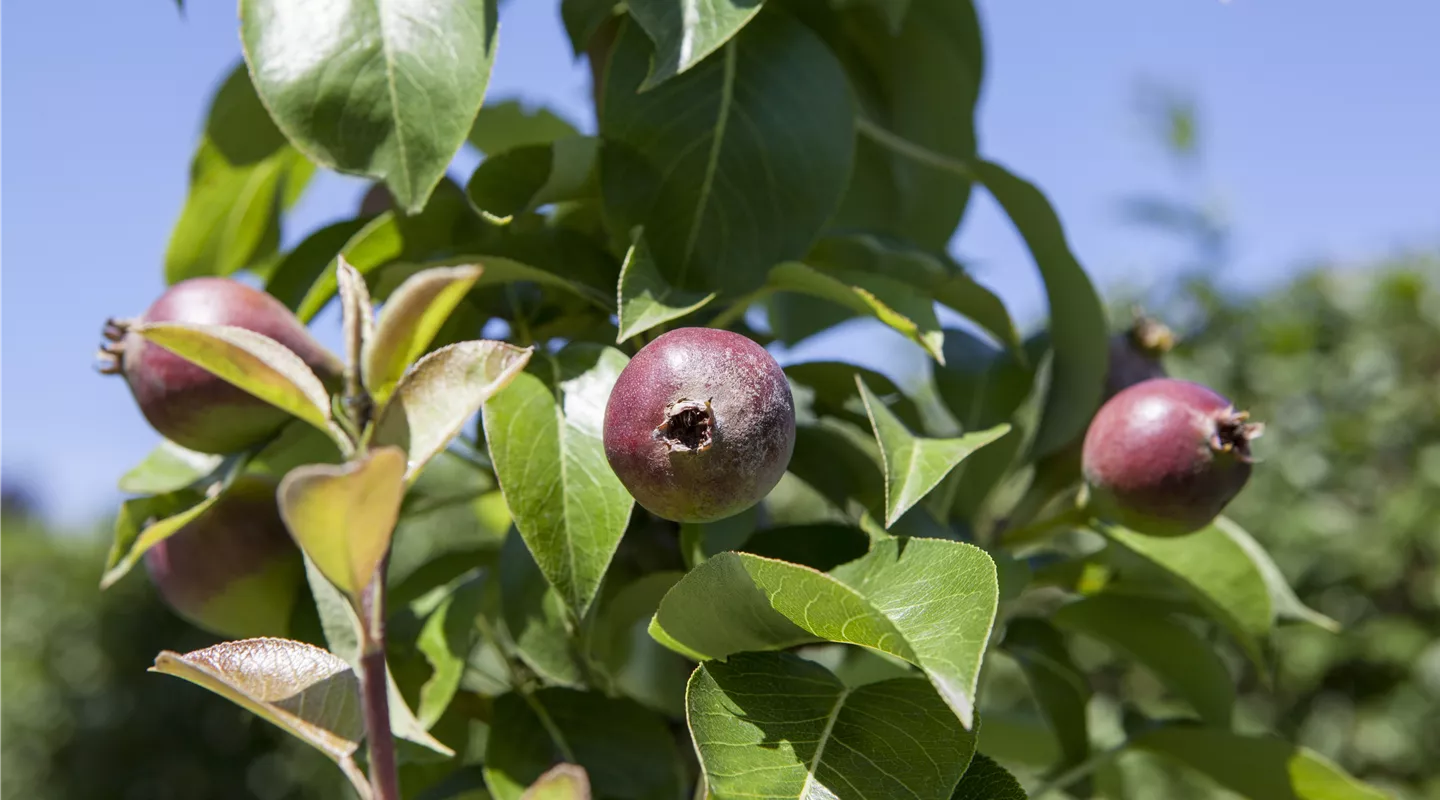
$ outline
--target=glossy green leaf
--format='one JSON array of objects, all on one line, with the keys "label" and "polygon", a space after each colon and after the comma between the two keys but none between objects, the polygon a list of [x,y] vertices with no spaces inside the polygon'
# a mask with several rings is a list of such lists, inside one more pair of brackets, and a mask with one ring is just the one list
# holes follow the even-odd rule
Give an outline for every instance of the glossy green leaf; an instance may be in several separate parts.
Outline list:
[{"label": "glossy green leaf", "polygon": [[416,641],[416,646],[434,671],[421,688],[416,711],[419,724],[428,730],[438,722],[459,690],[469,655],[479,638],[480,628],[474,623],[481,611],[488,576],[482,573],[465,580],[448,593],[427,618]]},{"label": "glossy green leaf", "polygon": [[618,319],[617,343],[694,312],[703,307],[716,297],[715,293],[705,294],[677,290],[666,281],[656,267],[641,229],[632,232],[631,243],[622,265],[617,297]]},{"label": "glossy green leaf", "polygon": [[1235,700],[1234,681],[1212,645],[1161,609],[1136,598],[1102,594],[1081,599],[1056,610],[1051,619],[1057,626],[1101,640],[1148,668],[1192,706],[1206,723],[1223,728],[1229,727]]},{"label": "glossy green leaf", "polygon": [[574,136],[544,143],[525,145],[490,155],[475,169],[466,187],[466,194],[475,209],[492,220],[506,221],[518,214],[533,211],[546,204],[598,197],[597,169],[600,143],[595,137]]},{"label": "glossy green leaf", "polygon": [[519,529],[542,572],[577,615],[583,615],[591,602],[628,522],[634,500],[608,466],[602,440],[603,414],[612,386],[628,360],[620,351],[589,344],[570,344],[556,356],[547,355],[484,405],[483,418],[486,437],[499,483]]},{"label": "glossy green leaf", "polygon": [[342,171],[384,179],[399,206],[411,214],[420,210],[469,132],[488,85],[498,25],[493,0],[444,0],[420,4],[403,0],[372,0],[341,4],[318,4],[296,0],[244,0],[240,7],[242,41],[255,86],[278,125],[293,144],[317,163]]},{"label": "glossy green leaf", "polygon": [[659,800],[681,796],[684,775],[673,738],[663,718],[629,700],[605,697],[601,694],[549,687],[523,696],[512,692],[495,699],[491,729],[505,733],[490,736],[484,757],[486,782],[495,800],[517,800],[529,786],[557,762],[577,764],[587,771],[595,796],[617,800]]},{"label": "glossy green leaf", "polygon": [[1129,746],[1169,757],[1207,775],[1223,787],[1251,800],[1386,800],[1389,795],[1358,781],[1332,762],[1311,750],[1269,736],[1245,736],[1211,728],[1172,726],[1148,731],[1132,739]]},{"label": "glossy green leaf", "polygon": [[573,124],[544,106],[527,107],[524,100],[516,98],[486,103],[477,114],[468,138],[471,144],[487,156],[529,145],[542,144],[580,135]]},{"label": "glossy green leaf", "polygon": [[914,436],[894,414],[870,392],[863,379],[857,375],[855,380],[870,419],[876,439],[879,443],[885,477],[886,511],[885,523],[887,528],[932,490],[966,457],[1009,432],[1010,426],[1003,423],[983,431],[969,433],[957,438],[935,439]]},{"label": "glossy green leaf", "polygon": [[807,258],[814,263],[843,270],[881,273],[918,289],[926,296],[964,315],[1008,348],[1019,348],[1020,336],[1003,302],[999,297],[969,276],[963,268],[946,258],[873,235],[852,234],[827,237],[818,242]]},{"label": "glossy green leaf", "polygon": [[888,276],[841,270],[819,270],[805,264],[791,261],[779,264],[770,270],[766,286],[771,291],[802,293],[840,305],[854,313],[874,317],[918,345],[933,358],[943,364],[943,334],[934,310],[933,300],[911,286]]},{"label": "glossy green leaf", "polygon": [[645,31],[654,44],[654,54],[649,74],[640,88],[641,92],[648,91],[664,81],[691,68],[721,47],[740,31],[761,10],[762,0],[630,0],[626,6],[631,15]]},{"label": "glossy green leaf", "polygon": [[897,678],[850,689],[825,668],[790,654],[739,654],[723,662],[705,662],[692,674],[687,694],[687,718],[704,771],[708,796],[721,800],[756,797],[783,798],[915,798],[919,800],[947,800],[974,753],[975,737],[964,730],[930,685],[918,678]]},{"label": "glossy green leaf", "polygon": [[1090,753],[1087,710],[1091,695],[1088,678],[1074,663],[1064,640],[1058,631],[1044,620],[1021,617],[1007,623],[1004,644],[1006,652],[1013,656],[1023,671],[1037,705],[1058,745],[1060,769],[1074,767],[1086,761]]},{"label": "glossy green leaf", "polygon": [[210,372],[220,378],[332,435],[344,449],[351,445],[331,421],[330,396],[322,383],[299,356],[273,339],[247,329],[231,326],[165,322],[139,325],[131,328],[133,332]]},{"label": "glossy green leaf", "polygon": [[293,537],[326,578],[340,590],[355,599],[370,581],[389,547],[404,492],[405,454],[397,447],[378,447],[356,460],[340,465],[309,465],[294,469],[282,480],[277,493],[282,517]]},{"label": "glossy green leaf", "polygon": [[1100,402],[1108,361],[1108,329],[1104,309],[1085,271],[1072,254],[1059,219],[1046,197],[1034,186],[991,161],[976,161],[973,172],[1005,210],[1024,240],[1044,280],[1050,311],[1049,331],[1054,354],[1048,398],[1031,449],[1036,456],[1047,455],[1070,442],[1084,430]]},{"label": "glossy green leaf", "polygon": [[588,301],[593,307],[610,311],[614,299],[585,284],[566,278],[559,274],[511,259],[478,253],[473,255],[463,255],[437,261],[414,264],[403,262],[392,263],[386,268],[381,288],[392,282],[405,279],[421,271],[470,262],[483,264],[484,270],[472,288],[478,288],[525,281],[560,289],[567,293]]},{"label": "glossy green leaf", "polygon": [[1259,543],[1244,529],[1228,517],[1221,516],[1212,524],[1243,549],[1261,573],[1269,592],[1277,620],[1302,621],[1333,633],[1338,633],[1341,629],[1340,623],[1305,605],[1290,586],[1274,561]]},{"label": "glossy green leaf", "polygon": [[499,564],[500,600],[503,621],[515,655],[548,685],[584,688],[585,672],[576,647],[575,630],[563,598],[546,580],[522,538],[513,531],[507,535],[502,547]]},{"label": "glossy green leaf", "polygon": [[781,649],[822,639],[880,650],[919,666],[964,726],[972,726],[976,680],[995,615],[998,593],[994,563],[982,550],[966,544],[935,539],[892,539],[876,542],[868,555],[826,573],[797,565],[742,553],[725,553],[709,559],[686,575],[664,598],[650,628],[652,636],[673,649],[698,660],[722,659],[743,651]]},{"label": "glossy green leaf", "polygon": [[365,732],[361,715],[358,678],[345,661],[318,647],[285,639],[265,638],[222,643],[205,649],[183,654],[161,651],[150,671],[176,676],[207,689],[248,710],[321,751],[339,765],[361,796],[368,796],[368,780],[352,759]]},{"label": "glossy green leaf", "polygon": [[478,265],[426,269],[408,278],[387,300],[380,314],[374,333],[363,354],[365,384],[375,401],[383,405],[408,368],[424,354],[442,325],[481,276],[483,268]]},{"label": "glossy green leaf", "polygon": [[522,794],[520,800],[590,800],[591,796],[589,777],[584,769],[575,764],[558,764],[546,772]]},{"label": "glossy green leaf", "polygon": [[838,361],[818,361],[791,364],[783,368],[789,380],[814,390],[814,396],[811,403],[817,415],[835,416],[859,426],[869,428],[870,422],[858,389],[856,376],[862,377],[864,381],[905,425],[918,430],[923,424],[919,410],[913,401],[885,375],[866,368]]},{"label": "glossy green leaf", "polygon": [[1028,796],[1014,776],[986,755],[978,752],[972,758],[964,775],[950,800],[1027,800]]},{"label": "glossy green leaf", "polygon": [[355,219],[337,222],[314,231],[280,259],[268,276],[265,287],[267,291],[293,310],[297,308],[311,287],[324,273],[327,266],[331,265],[346,243],[368,223],[369,219]]},{"label": "glossy green leaf", "polygon": [[712,57],[647,93],[636,92],[650,69],[651,49],[643,32],[633,23],[620,28],[607,71],[599,132],[606,141],[601,160],[601,180],[609,226],[621,236],[642,225],[662,276],[678,288],[746,291],[759,287],[771,265],[803,255],[838,203],[848,175],[853,146],[851,101],[840,66],[821,41],[797,21],[779,13],[759,15]]},{"label": "glossy green leaf", "polygon": [[120,477],[118,484],[119,490],[128,494],[155,495],[178,491],[188,487],[216,470],[224,460],[224,456],[194,452],[165,439],[139,463]]},{"label": "glossy green leaf", "polygon": [[151,547],[178,532],[220,500],[218,493],[207,498],[196,492],[183,490],[178,492],[128,500],[122,503],[115,521],[113,538],[100,583],[100,589],[106,589],[128,573]]},{"label": "glossy green leaf", "polygon": [[313,173],[313,166],[288,145],[257,96],[243,62],[229,75],[212,100],[204,134],[191,163],[189,192],[180,216],[172,232],[165,258],[165,272],[168,283],[205,275],[228,275],[273,253],[280,242],[280,211],[295,200]]},{"label": "glossy green leaf", "polygon": [[[949,159],[970,160],[976,153],[975,109],[982,84],[984,57],[980,27],[972,3],[967,0],[910,0],[899,32],[892,32],[894,13],[879,19],[852,11],[842,15],[843,38],[832,45],[844,52],[866,119],[896,136]],[[971,185],[970,177],[893,150],[863,132],[856,145],[855,169],[833,227],[881,231],[938,252],[947,246],[967,206]]]},{"label": "glossy green leaf", "polygon": [[392,445],[400,448],[407,454],[406,481],[413,481],[426,464],[447,445],[484,403],[515,380],[530,360],[534,348],[521,348],[498,341],[478,340],[454,344],[425,355],[397,384],[391,397],[379,414],[373,438],[376,445]]},{"label": "glossy green leaf", "polygon": [[1230,632],[1257,665],[1265,663],[1258,642],[1270,631],[1275,615],[1269,589],[1264,576],[1244,548],[1217,526],[1211,526],[1189,535],[1167,538],[1148,536],[1112,525],[1102,524],[1098,529],[1115,542],[1160,568],[1170,579],[1183,588]]}]

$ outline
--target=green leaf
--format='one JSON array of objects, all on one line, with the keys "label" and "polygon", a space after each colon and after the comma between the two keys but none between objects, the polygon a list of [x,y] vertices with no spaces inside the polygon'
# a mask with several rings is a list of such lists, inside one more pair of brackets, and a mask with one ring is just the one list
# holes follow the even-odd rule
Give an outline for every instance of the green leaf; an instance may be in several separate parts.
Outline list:
[{"label": "green leaf", "polygon": [[400,0],[379,0],[333,5],[287,0],[243,0],[240,9],[242,40],[255,86],[278,125],[294,145],[319,164],[342,171],[384,179],[400,207],[413,214],[420,210],[469,132],[489,81],[496,40],[496,9],[492,0],[442,0],[419,10]]},{"label": "green leaf", "polygon": [[618,14],[623,13],[625,6],[616,0],[562,0],[560,9],[562,20],[571,43],[574,56],[578,57],[585,53],[595,35],[605,23]]},{"label": "green leaf", "polygon": [[933,299],[922,294],[915,288],[888,276],[841,270],[819,270],[799,262],[786,262],[777,265],[770,270],[766,286],[767,290],[802,293],[838,304],[855,313],[873,317],[895,330],[918,345],[933,358],[943,364],[943,334],[933,306]]},{"label": "green leaf", "polygon": [[1268,589],[1277,620],[1290,620],[1306,622],[1329,632],[1338,633],[1341,629],[1340,623],[1304,604],[1295,593],[1274,561],[1259,543],[1243,528],[1227,517],[1217,517],[1213,524],[1217,528],[1245,551],[1260,572]]},{"label": "green leaf", "polygon": [[365,384],[375,401],[384,404],[407,369],[424,354],[440,328],[482,274],[483,268],[478,265],[425,269],[408,278],[387,300],[381,311],[374,335],[367,344],[363,356]]},{"label": "green leaf", "polygon": [[471,144],[488,156],[528,145],[543,144],[581,135],[574,125],[548,108],[541,106],[527,108],[522,100],[517,98],[488,103],[481,108],[476,116],[468,138]]},{"label": "green leaf", "polygon": [[585,614],[629,520],[633,499],[608,466],[603,447],[603,414],[612,386],[628,360],[619,350],[581,343],[569,345],[557,355],[546,355],[483,406],[483,423],[495,472],[519,530],[541,570],[578,617]]},{"label": "green leaf", "polygon": [[586,676],[575,646],[572,623],[563,598],[547,581],[521,537],[512,531],[503,542],[499,563],[500,597],[503,621],[516,655],[547,684],[583,688]]},{"label": "green leaf", "polygon": [[651,50],[642,32],[633,24],[621,27],[606,74],[600,132],[606,143],[601,156],[601,181],[609,227],[623,236],[643,225],[660,273],[681,289],[723,289],[742,293],[759,286],[771,265],[803,256],[838,203],[848,175],[853,147],[851,100],[841,68],[824,44],[800,23],[781,13],[760,15],[710,58],[644,95],[636,92],[650,69]]},{"label": "green leaf", "polygon": [[449,706],[459,689],[469,655],[479,638],[480,629],[474,621],[482,611],[487,575],[477,574],[454,587],[426,619],[416,643],[417,648],[423,655],[434,672],[421,688],[417,708],[417,718],[420,725],[427,730],[433,727]]},{"label": "green leaf", "polygon": [[395,445],[407,453],[406,482],[414,481],[425,464],[445,447],[484,403],[515,380],[530,360],[534,348],[520,348],[498,341],[478,340],[454,344],[426,355],[401,379],[379,416],[373,439],[377,445]]},{"label": "green leaf", "polygon": [[982,550],[966,544],[935,539],[890,539],[876,542],[869,554],[827,574],[802,566],[742,553],[725,553],[709,559],[686,575],[664,598],[650,628],[652,636],[673,649],[698,660],[723,659],[744,651],[781,649],[818,640],[842,642],[876,649],[919,666],[964,726],[972,727],[976,680],[995,615],[998,592],[995,565]]},{"label": "green leaf", "polygon": [[643,229],[636,228],[632,233],[630,246],[622,265],[617,297],[618,323],[617,344],[646,331],[694,312],[703,307],[716,297],[715,293],[706,294],[678,291],[666,281],[656,267],[644,237]]},{"label": "green leaf", "polygon": [[1091,695],[1088,679],[1075,665],[1063,638],[1057,630],[1044,620],[1023,617],[1011,620],[1006,627],[1004,646],[1022,668],[1037,705],[1058,745],[1060,761],[1057,766],[1061,769],[1077,766],[1088,759],[1090,751],[1087,710]]},{"label": "green leaf", "polygon": [[1054,355],[1049,393],[1031,451],[1037,456],[1044,456],[1068,444],[1086,428],[1101,400],[1108,361],[1108,329],[1104,309],[1087,275],[1070,250],[1061,223],[1046,197],[1037,188],[993,162],[977,161],[973,172],[1004,209],[1025,241],[1044,280],[1050,311],[1049,329]]},{"label": "green leaf", "polygon": [[788,470],[815,489],[837,509],[845,513],[849,501],[853,500],[876,516],[883,515],[884,499],[884,474],[873,436],[870,432],[832,420],[821,420],[819,424],[797,424],[795,449]]},{"label": "green leaf", "polygon": [[728,42],[761,10],[762,0],[629,0],[627,7],[631,15],[645,31],[654,44],[654,54],[649,74],[638,91],[648,91],[668,79],[693,67]]},{"label": "green leaf", "polygon": [[869,418],[859,392],[856,377],[860,376],[868,387],[873,387],[880,398],[905,425],[918,429],[923,425],[919,410],[913,401],[885,375],[866,368],[842,362],[805,362],[786,366],[784,370],[789,380],[815,390],[811,403],[817,415],[838,417],[859,426],[870,427]]},{"label": "green leaf", "polygon": [[678,571],[662,571],[647,574],[622,587],[602,606],[591,639],[591,657],[611,676],[615,689],[649,708],[674,717],[684,716],[685,681],[689,668],[683,657],[665,648],[647,634],[647,625],[663,597],[684,575]]},{"label": "green leaf", "polygon": [[354,219],[335,223],[315,231],[284,255],[271,271],[265,285],[265,290],[293,310],[297,308],[313,284],[324,274],[326,267],[332,264],[343,248],[370,220]]},{"label": "green leaf", "polygon": [[182,490],[177,492],[128,500],[122,503],[114,525],[113,538],[100,583],[101,590],[108,588],[127,574],[151,547],[178,532],[220,500],[219,493],[207,498],[196,492]]},{"label": "green leaf", "polygon": [[466,187],[466,193],[472,206],[483,215],[495,221],[507,222],[513,217],[551,203],[593,198],[599,195],[596,173],[600,146],[599,140],[593,137],[575,136],[544,143],[525,145],[490,155],[475,169]]},{"label": "green leaf", "polygon": [[855,380],[867,410],[880,449],[885,475],[886,513],[885,523],[887,528],[932,490],[966,457],[1009,432],[1010,426],[1003,423],[984,431],[969,433],[957,438],[937,439],[914,436],[896,416],[871,393],[858,374]]},{"label": "green leaf", "polygon": [[520,800],[591,800],[590,778],[584,769],[575,764],[558,764],[546,772],[522,794]]},{"label": "green leaf", "polygon": [[362,796],[368,795],[368,780],[352,759],[364,734],[357,677],[345,661],[318,647],[285,639],[265,638],[223,643],[186,654],[162,651],[149,671],[176,676],[214,692],[313,746],[337,763]]},{"label": "green leaf", "polygon": [[557,761],[578,764],[588,772],[595,796],[617,800],[665,800],[681,796],[683,772],[673,737],[661,717],[628,700],[561,688],[546,688],[524,696],[512,692],[495,699],[491,729],[504,735],[490,735],[484,758],[486,783],[496,800],[515,800]]},{"label": "green leaf", "polygon": [[969,318],[1007,348],[1018,349],[1021,342],[1020,336],[1002,300],[990,290],[975,281],[958,265],[945,258],[872,235],[827,236],[818,243],[807,258],[814,263],[845,270],[880,273],[919,289],[923,294]]},{"label": "green leaf", "polygon": [[1254,800],[1386,800],[1388,795],[1353,778],[1332,762],[1311,750],[1269,736],[1244,736],[1210,728],[1171,726],[1148,731],[1132,739],[1129,746],[1166,756],[1207,775],[1223,787]]},{"label": "green leaf", "polygon": [[1028,796],[1013,775],[984,754],[977,752],[972,758],[964,775],[950,800],[1027,800]]},{"label": "green leaf", "polygon": [[[466,221],[474,216],[460,187],[447,180],[439,185],[423,210],[417,215],[403,216],[394,211],[387,211],[371,219],[347,240],[339,254],[362,274],[367,275],[381,267],[399,260],[418,262],[452,254],[456,238]],[[337,260],[331,262],[317,275],[305,282],[297,280],[294,286],[289,286],[282,299],[294,308],[302,321],[310,321],[335,295],[337,290],[336,269]],[[300,294],[297,298],[288,290],[298,290]]]},{"label": "green leaf", "polygon": [[212,100],[204,135],[191,162],[189,194],[172,234],[165,257],[166,280],[171,283],[202,275],[228,275],[273,253],[280,242],[280,210],[294,202],[314,171],[312,165],[290,147],[257,97],[243,62],[231,72]]},{"label": "green leaf", "polygon": [[1174,582],[1183,588],[1230,632],[1257,666],[1265,664],[1258,641],[1270,631],[1275,616],[1272,600],[1264,576],[1244,548],[1219,527],[1213,525],[1190,535],[1166,538],[1148,536],[1112,525],[1102,524],[1098,529],[1113,541],[1158,567]]},{"label": "green leaf", "polygon": [[374,338],[375,328],[374,304],[369,294],[365,279],[341,256],[337,262],[337,278],[342,309],[342,338],[345,349],[345,385],[355,385],[356,371],[361,369],[361,356]]},{"label": "green leaf", "polygon": [[524,263],[506,258],[478,253],[474,255],[464,255],[437,261],[414,264],[399,262],[390,264],[386,269],[377,293],[384,290],[388,284],[402,280],[421,271],[466,263],[483,263],[484,271],[472,288],[477,288],[526,281],[561,289],[569,294],[586,300],[594,307],[610,311],[613,298],[605,295],[585,284],[570,280],[558,274]]},{"label": "green leaf", "polygon": [[330,434],[343,449],[349,449],[350,443],[331,421],[330,396],[320,380],[298,355],[272,339],[256,332],[233,326],[167,322],[145,324],[132,327],[133,332],[210,372],[218,377]]},{"label": "green leaf", "polygon": [[823,571],[829,570],[864,556],[870,547],[870,537],[862,530],[856,527],[831,523],[818,523],[767,528],[756,532],[735,549],[758,556],[802,565]]},{"label": "green leaf", "polygon": [[199,453],[187,449],[165,439],[139,463],[122,475],[118,483],[120,491],[130,494],[154,495],[170,493],[185,489],[216,470],[224,460],[225,456]]},{"label": "green leaf", "polygon": [[1235,701],[1234,681],[1211,645],[1165,612],[1140,599],[1102,594],[1085,598],[1062,607],[1054,612],[1051,619],[1059,627],[1085,634],[1105,642],[1149,669],[1191,705],[1205,722],[1216,727],[1228,728]]},{"label": "green leaf", "polygon": [[356,460],[342,465],[309,465],[295,468],[281,482],[277,493],[283,519],[298,544],[330,582],[352,598],[358,598],[360,591],[369,583],[389,547],[404,492],[405,454],[397,447],[378,447]]},{"label": "green leaf", "polygon": [[825,668],[790,654],[739,654],[723,662],[703,663],[692,675],[687,694],[687,717],[704,772],[708,796],[722,800],[744,797],[799,798],[916,798],[920,800],[946,800],[974,754],[975,736],[964,731],[931,687],[917,678],[897,678],[850,689]]},{"label": "green leaf", "polygon": [[[967,161],[976,155],[975,111],[983,76],[983,44],[978,19],[970,0],[911,0],[898,33],[891,32],[896,14],[887,14],[888,20],[849,12],[842,16],[843,37],[833,43],[843,54],[867,119],[899,137],[950,159]],[[866,135],[864,126],[856,146],[855,169],[833,227],[878,230],[935,251],[945,249],[967,206],[971,185],[970,176],[937,167],[892,150]]]}]

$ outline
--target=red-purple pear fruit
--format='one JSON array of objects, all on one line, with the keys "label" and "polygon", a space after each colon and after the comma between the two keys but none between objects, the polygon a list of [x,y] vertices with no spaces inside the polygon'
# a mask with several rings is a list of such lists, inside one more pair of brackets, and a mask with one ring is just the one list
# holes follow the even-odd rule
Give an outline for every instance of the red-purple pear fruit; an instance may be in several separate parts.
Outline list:
[{"label": "red-purple pear fruit", "polygon": [[144,558],[151,580],[167,603],[181,616],[204,629],[231,639],[287,635],[291,616],[302,587],[304,569],[300,551],[287,532],[278,509],[274,480],[245,475],[230,486],[215,504],[171,536],[146,551]]},{"label": "red-purple pear fruit", "polygon": [[741,334],[710,328],[681,328],[662,335],[641,349],[620,374],[607,403],[603,437],[606,456],[614,472],[640,505],[656,516],[679,522],[708,522],[728,517],[754,506],[775,487],[789,464],[795,441],[795,413],[790,387],[780,366],[764,348]]},{"label": "red-purple pear fruit", "polygon": [[1126,388],[1103,405],[1093,419],[1083,442],[1082,471],[1090,493],[1090,506],[1099,514],[1138,532],[1158,536],[1176,536],[1194,532],[1210,524],[1246,484],[1252,469],[1250,442],[1262,432],[1262,425],[1248,422],[1248,413],[1236,410],[1230,401],[1205,386],[1181,380],[1157,377]]},{"label": "red-purple pear fruit", "polygon": [[111,362],[101,368],[103,372],[123,374],[144,417],[159,433],[179,445],[198,452],[223,454],[241,451],[270,437],[292,418],[289,414],[173,353],[144,339],[129,328],[139,323],[172,322],[237,326],[265,335],[295,352],[323,381],[337,382],[344,368],[335,355],[318,343],[294,314],[273,296],[229,278],[204,277],[186,280],[172,286],[137,320],[110,320],[104,334],[113,342],[101,352]]},{"label": "red-purple pear fruit", "polygon": [[359,216],[364,217],[375,216],[395,208],[393,196],[383,183],[378,182],[373,184],[363,197],[359,206]]}]

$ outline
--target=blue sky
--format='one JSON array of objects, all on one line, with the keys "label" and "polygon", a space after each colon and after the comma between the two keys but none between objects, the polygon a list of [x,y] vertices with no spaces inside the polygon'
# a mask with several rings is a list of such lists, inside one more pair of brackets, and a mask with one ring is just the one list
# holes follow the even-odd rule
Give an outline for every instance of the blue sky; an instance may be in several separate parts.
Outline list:
[{"label": "blue sky", "polygon": [[[1116,210],[1120,198],[1142,191],[1180,192],[1195,188],[1174,171],[1138,124],[1132,109],[1136,82],[1148,78],[1184,87],[1200,101],[1206,154],[1205,193],[1223,204],[1234,224],[1236,250],[1225,280],[1240,289],[1260,287],[1318,259],[1355,261],[1400,250],[1440,245],[1440,66],[1440,5],[1424,0],[1363,5],[1335,0],[978,0],[987,38],[987,73],[979,120],[983,152],[1040,183],[1060,211],[1075,250],[1102,287],[1163,282],[1178,254],[1173,244],[1125,225]],[[231,2],[192,1],[183,20],[168,0],[8,3],[3,30],[3,154],[0,265],[3,283],[3,478],[24,478],[56,519],[74,524],[92,519],[115,503],[114,479],[156,442],[119,381],[95,374],[91,360],[106,316],[137,314],[162,290],[161,265],[169,230],[185,196],[187,167],[209,93],[239,56],[235,5]],[[571,62],[554,0],[511,0],[502,11],[500,51],[489,98],[521,96],[548,104],[589,130],[587,69]],[[988,199],[979,199],[952,248],[1027,321],[1044,309],[1035,272],[1006,222]],[[316,181],[291,221],[286,240],[352,212],[364,185],[355,179],[327,175]],[[894,351],[886,343],[870,349],[864,360],[894,368]],[[804,356],[854,352],[852,343],[801,349]],[[320,318],[321,338],[334,342],[334,318]],[[454,174],[466,174],[477,158],[464,154]]]}]

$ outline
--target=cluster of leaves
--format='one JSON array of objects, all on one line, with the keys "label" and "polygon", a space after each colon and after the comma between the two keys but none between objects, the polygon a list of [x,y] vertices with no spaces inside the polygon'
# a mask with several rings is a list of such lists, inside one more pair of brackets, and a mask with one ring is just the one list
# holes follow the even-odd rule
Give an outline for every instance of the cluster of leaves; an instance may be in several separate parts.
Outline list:
[{"label": "cluster of leaves", "polygon": [[[261,336],[179,323],[141,325],[136,332],[296,415],[296,424],[256,451],[216,460],[154,456],[125,481],[153,492],[126,504],[106,580],[112,581],[247,469],[284,475],[278,502],[305,559],[325,649],[293,639],[254,639],[157,657],[155,668],[211,689],[299,736],[335,760],[360,795],[390,800],[388,734],[398,735],[405,796],[680,798],[699,785],[708,797],[1024,798],[1014,776],[1052,745],[1038,792],[1085,789],[1089,773],[1120,750],[1169,755],[1248,797],[1376,798],[1317,754],[1233,727],[1234,680],[1218,652],[1230,646],[1263,671],[1270,630],[1285,619],[1332,625],[1298,601],[1261,547],[1229,519],[1184,539],[1156,540],[1076,514],[1076,445],[1102,396],[1110,335],[1102,306],[1042,192],[976,151],[973,119],[984,57],[974,8],[956,0],[782,0],[708,3],[563,1],[567,29],[596,72],[598,136],[578,136],[555,116],[502,104],[481,108],[498,29],[490,0],[332,6],[292,0],[245,0],[240,6],[246,60],[217,93],[166,265],[170,280],[247,269],[306,321],[339,296],[349,363],[345,395],[332,397],[294,358]],[[929,353],[941,406],[919,406],[882,376],[838,361],[790,366],[802,410],[789,476],[759,508],[720,523],[676,526],[639,511],[604,461],[600,427],[608,392],[633,349],[673,323],[734,327],[761,341],[796,341],[850,316],[874,317]],[[1050,301],[1049,330],[1022,341],[1003,304],[943,253],[977,184],[996,198],[1028,245]],[[1069,651],[1080,639],[1105,642],[1161,678],[1169,704],[1132,711],[1123,740],[1097,746],[1087,724],[1091,683]],[[317,230],[289,252],[276,252],[278,226],[315,165],[382,179],[396,208]],[[987,706],[977,692],[983,666],[1007,660],[1025,672],[1037,709]],[[443,175],[468,134],[487,154],[463,189]],[[967,330],[941,328],[936,302],[973,322]],[[513,343],[471,339],[499,319]],[[371,778],[358,763],[368,733]]]}]

